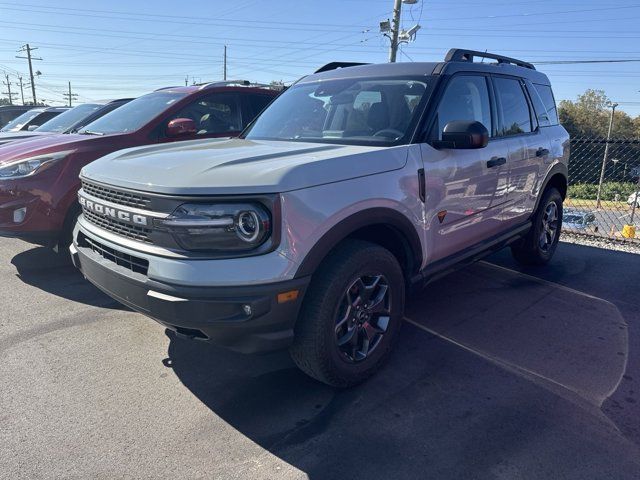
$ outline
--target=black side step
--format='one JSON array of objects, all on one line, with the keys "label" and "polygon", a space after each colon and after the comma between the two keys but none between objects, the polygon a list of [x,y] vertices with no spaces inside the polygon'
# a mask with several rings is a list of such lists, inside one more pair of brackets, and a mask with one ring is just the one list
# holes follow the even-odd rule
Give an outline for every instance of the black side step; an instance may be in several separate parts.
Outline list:
[{"label": "black side step", "polygon": [[532,221],[527,221],[526,223],[507,232],[479,243],[460,253],[439,260],[428,266],[411,279],[411,289],[413,293],[430,283],[468,265],[472,264],[520,239],[527,234],[532,226]]}]

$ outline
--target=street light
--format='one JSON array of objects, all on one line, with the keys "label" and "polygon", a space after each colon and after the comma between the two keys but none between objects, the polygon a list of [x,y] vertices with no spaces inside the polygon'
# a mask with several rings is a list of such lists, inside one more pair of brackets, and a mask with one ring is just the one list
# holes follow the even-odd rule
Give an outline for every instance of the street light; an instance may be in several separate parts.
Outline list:
[{"label": "street light", "polygon": [[604,154],[602,164],[600,177],[597,191],[596,206],[597,210],[601,208],[601,197],[602,185],[604,180],[606,164],[607,162],[609,150],[609,145],[613,127],[615,110],[618,105],[617,103],[611,103],[608,105],[612,108],[607,137],[606,141]]}]

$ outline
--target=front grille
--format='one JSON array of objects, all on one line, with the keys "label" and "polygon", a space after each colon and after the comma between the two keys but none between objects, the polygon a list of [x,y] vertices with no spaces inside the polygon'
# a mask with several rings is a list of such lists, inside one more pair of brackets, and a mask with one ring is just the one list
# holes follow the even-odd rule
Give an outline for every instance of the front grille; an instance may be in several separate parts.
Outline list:
[{"label": "front grille", "polygon": [[79,245],[82,247],[88,248],[106,260],[110,261],[133,272],[142,274],[147,276],[149,264],[147,260],[124,253],[110,247],[104,245],[86,236],[81,234],[79,241]]},{"label": "front grille", "polygon": [[149,236],[151,229],[132,225],[98,214],[83,207],[83,215],[86,220],[95,225],[106,230],[131,239],[147,243],[153,243]]},{"label": "front grille", "polygon": [[150,198],[142,195],[99,185],[82,179],[82,189],[88,194],[96,198],[111,202],[115,204],[144,209],[148,209],[151,202]]}]

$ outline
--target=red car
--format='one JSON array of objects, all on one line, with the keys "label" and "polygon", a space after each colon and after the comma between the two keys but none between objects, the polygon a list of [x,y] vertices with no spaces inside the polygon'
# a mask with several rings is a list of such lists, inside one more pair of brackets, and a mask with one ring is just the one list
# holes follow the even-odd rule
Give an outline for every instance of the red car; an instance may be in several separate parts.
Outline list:
[{"label": "red car", "polygon": [[246,82],[220,82],[194,86],[164,88],[138,98],[94,121],[75,134],[49,136],[0,146],[0,236],[17,237],[32,243],[56,247],[70,244],[72,230],[80,209],[76,198],[80,187],[79,172],[87,164],[111,152],[131,147],[177,141],[236,136],[279,92],[270,88],[253,86]]}]

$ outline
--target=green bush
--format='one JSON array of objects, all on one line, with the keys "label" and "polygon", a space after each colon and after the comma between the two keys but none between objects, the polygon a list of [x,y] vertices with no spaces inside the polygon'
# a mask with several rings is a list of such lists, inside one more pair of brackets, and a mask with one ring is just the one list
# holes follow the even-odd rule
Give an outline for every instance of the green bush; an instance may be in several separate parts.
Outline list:
[{"label": "green bush", "polygon": [[[629,196],[638,189],[637,184],[630,182],[604,182],[602,186],[601,196],[601,200],[608,201],[614,201],[617,193],[620,201],[626,201]],[[568,197],[573,199],[596,200],[597,196],[598,184],[578,183],[569,186],[568,191]]]}]

